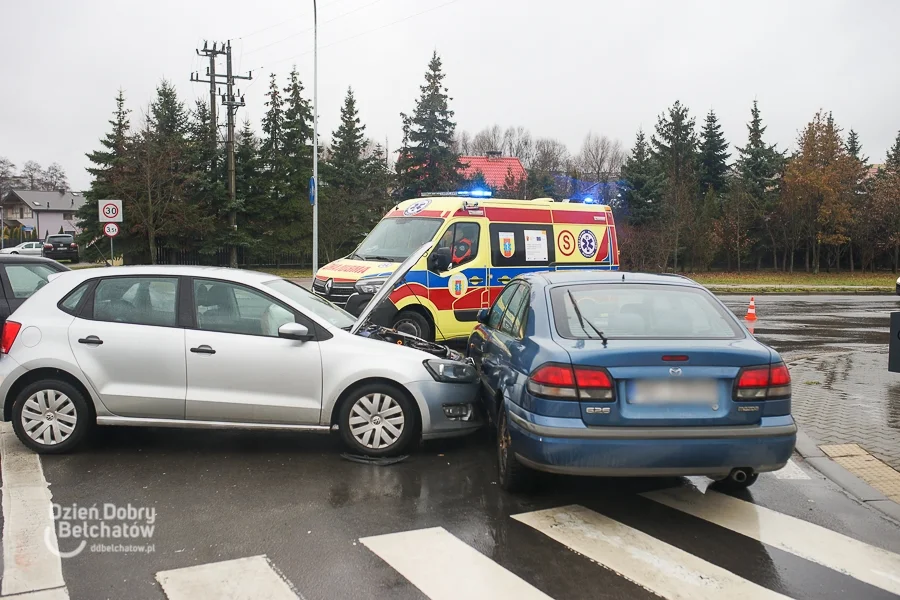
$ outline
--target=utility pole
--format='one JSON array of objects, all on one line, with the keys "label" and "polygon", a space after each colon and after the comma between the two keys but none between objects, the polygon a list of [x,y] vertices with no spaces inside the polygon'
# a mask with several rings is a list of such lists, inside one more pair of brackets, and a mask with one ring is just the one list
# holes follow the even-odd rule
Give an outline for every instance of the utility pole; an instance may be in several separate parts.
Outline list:
[{"label": "utility pole", "polygon": [[225,47],[217,48],[217,43],[213,42],[212,49],[208,48],[208,43],[204,42],[204,48],[195,50],[198,55],[208,57],[209,63],[206,74],[208,79],[200,79],[198,73],[191,73],[191,82],[202,82],[209,83],[210,87],[210,101],[209,105],[210,113],[210,140],[213,153],[212,166],[214,170],[215,167],[215,157],[217,150],[217,139],[218,135],[217,128],[216,93],[217,78],[216,71],[216,56],[226,54]]},{"label": "utility pole", "polygon": [[[212,50],[207,49],[207,42],[204,43],[203,54],[210,57],[209,80],[201,80],[198,74],[192,74],[191,81],[210,83],[211,105],[211,116],[213,143],[215,152],[217,135],[215,115],[215,96],[217,79],[224,77],[226,86],[226,93],[221,96],[222,104],[226,111],[227,121],[226,148],[228,171],[228,184],[230,223],[232,231],[237,231],[237,211],[234,150],[235,138],[235,116],[238,108],[246,105],[244,99],[239,90],[235,94],[234,83],[236,79],[252,80],[252,71],[246,76],[234,75],[232,65],[232,49],[229,39],[220,49],[216,49],[217,45],[214,41]],[[215,55],[224,54],[226,58],[226,74],[222,76],[215,73]],[[230,251],[229,266],[237,268],[237,246],[232,243]]]}]

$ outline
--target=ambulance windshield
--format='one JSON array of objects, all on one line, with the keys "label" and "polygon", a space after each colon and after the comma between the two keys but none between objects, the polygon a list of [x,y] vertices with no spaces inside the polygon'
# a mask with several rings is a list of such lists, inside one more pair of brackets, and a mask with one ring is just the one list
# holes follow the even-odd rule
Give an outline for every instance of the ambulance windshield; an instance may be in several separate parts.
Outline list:
[{"label": "ambulance windshield", "polygon": [[402,262],[415,250],[432,239],[444,220],[437,218],[405,217],[397,218],[386,218],[379,222],[350,257],[356,259],[395,262]]}]

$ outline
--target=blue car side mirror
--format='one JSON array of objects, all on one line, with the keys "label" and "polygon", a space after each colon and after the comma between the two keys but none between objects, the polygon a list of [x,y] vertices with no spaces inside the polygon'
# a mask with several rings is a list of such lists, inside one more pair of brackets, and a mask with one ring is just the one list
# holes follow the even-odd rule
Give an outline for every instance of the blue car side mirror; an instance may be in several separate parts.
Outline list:
[{"label": "blue car side mirror", "polygon": [[476,318],[479,323],[483,324],[487,324],[489,315],[490,309],[486,308],[483,308],[478,311]]}]

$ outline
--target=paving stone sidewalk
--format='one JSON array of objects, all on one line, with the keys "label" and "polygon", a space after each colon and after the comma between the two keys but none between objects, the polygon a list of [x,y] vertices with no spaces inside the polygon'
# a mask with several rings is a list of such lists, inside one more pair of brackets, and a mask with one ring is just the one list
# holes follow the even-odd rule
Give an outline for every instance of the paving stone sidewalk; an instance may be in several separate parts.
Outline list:
[{"label": "paving stone sidewalk", "polygon": [[852,351],[822,355],[818,357],[789,361],[793,387],[793,413],[800,427],[819,445],[856,444],[900,472],[900,374],[887,372],[887,355],[886,351]]}]

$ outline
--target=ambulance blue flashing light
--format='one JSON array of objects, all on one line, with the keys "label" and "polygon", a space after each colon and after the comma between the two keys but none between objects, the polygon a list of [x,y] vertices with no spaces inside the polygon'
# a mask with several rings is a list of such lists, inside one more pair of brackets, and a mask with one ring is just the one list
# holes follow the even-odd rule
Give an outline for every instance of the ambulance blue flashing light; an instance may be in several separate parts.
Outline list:
[{"label": "ambulance blue flashing light", "polygon": [[459,197],[488,198],[492,197],[492,192],[489,190],[473,189],[475,190],[467,190],[457,191],[456,195]]},{"label": "ambulance blue flashing light", "polygon": [[594,201],[592,197],[586,197],[583,199],[583,203],[586,204],[593,204],[594,202]]}]

